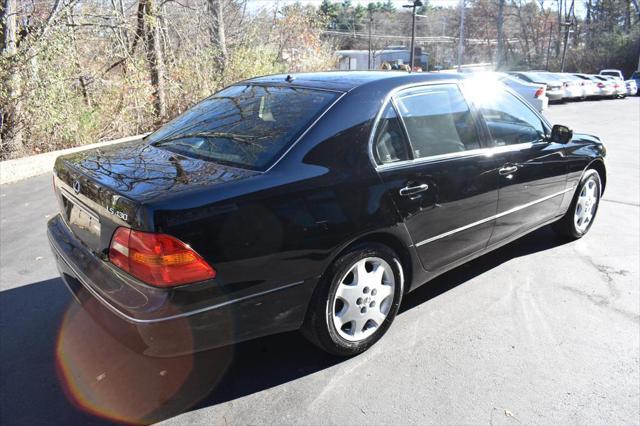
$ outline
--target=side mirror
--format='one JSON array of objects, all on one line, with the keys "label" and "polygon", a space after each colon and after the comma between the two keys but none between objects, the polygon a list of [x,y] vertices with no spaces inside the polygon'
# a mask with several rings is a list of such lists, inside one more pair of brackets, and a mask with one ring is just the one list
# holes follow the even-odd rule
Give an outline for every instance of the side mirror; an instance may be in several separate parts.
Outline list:
[{"label": "side mirror", "polygon": [[550,138],[550,141],[565,144],[570,142],[573,136],[573,131],[566,126],[557,124],[553,126]]}]

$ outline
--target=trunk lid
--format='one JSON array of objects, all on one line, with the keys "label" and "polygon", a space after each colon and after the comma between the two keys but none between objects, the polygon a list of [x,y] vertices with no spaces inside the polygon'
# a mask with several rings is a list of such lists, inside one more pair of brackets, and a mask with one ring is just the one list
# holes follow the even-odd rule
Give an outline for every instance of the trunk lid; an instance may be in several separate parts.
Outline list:
[{"label": "trunk lid", "polygon": [[54,185],[62,216],[69,227],[82,242],[96,253],[105,256],[113,233],[118,226],[125,226],[140,230],[153,231],[153,225],[147,215],[140,214],[140,207],[148,203],[179,194],[246,178],[259,173],[254,171],[239,169],[196,158],[191,158],[152,146],[142,140],[137,142],[114,145],[59,157],[54,165]]}]

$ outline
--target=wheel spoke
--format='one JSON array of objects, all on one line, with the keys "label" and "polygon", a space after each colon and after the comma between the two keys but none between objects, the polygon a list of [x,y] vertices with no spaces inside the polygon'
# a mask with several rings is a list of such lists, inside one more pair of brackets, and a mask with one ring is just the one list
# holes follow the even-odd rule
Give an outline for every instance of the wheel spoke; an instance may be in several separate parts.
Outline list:
[{"label": "wheel spoke", "polygon": [[377,291],[376,298],[379,302],[379,304],[392,294],[393,289],[391,285],[384,285],[384,284],[377,287]]},{"label": "wheel spoke", "polygon": [[365,317],[361,316],[352,321],[351,335],[355,337],[359,337],[358,336],[362,331],[367,320]]},{"label": "wheel spoke", "polygon": [[366,263],[365,261],[361,261],[356,264],[356,266],[353,270],[355,277],[354,282],[358,284],[362,284],[367,278],[368,273],[366,270],[366,266],[365,268]]},{"label": "wheel spoke", "polygon": [[381,312],[377,306],[376,307],[371,309],[369,316],[369,319],[373,320],[379,328],[380,325],[381,326],[386,318],[386,315]]},{"label": "wheel spoke", "polygon": [[337,289],[336,296],[345,301],[350,305],[355,305],[356,300],[361,296],[361,292],[357,285],[352,285],[340,284]]},{"label": "wheel spoke", "polygon": [[385,270],[383,265],[380,264],[376,266],[374,270],[370,273],[369,274],[371,278],[371,284],[374,285],[379,285],[382,283],[383,277]]},{"label": "wheel spoke", "polygon": [[341,313],[334,316],[338,321],[341,328],[343,325],[354,321],[360,318],[360,314],[359,309],[355,306],[349,306],[345,311]]}]

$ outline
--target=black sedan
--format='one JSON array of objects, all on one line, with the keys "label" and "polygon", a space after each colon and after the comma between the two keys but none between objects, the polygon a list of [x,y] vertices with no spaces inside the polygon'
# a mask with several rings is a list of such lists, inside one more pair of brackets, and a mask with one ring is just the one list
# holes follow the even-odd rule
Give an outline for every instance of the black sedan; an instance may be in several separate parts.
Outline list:
[{"label": "black sedan", "polygon": [[48,235],[63,279],[79,300],[97,299],[103,307],[100,316],[127,325],[148,354],[162,356],[186,353],[298,328],[318,346],[336,355],[361,353],[382,337],[393,321],[404,295],[440,274],[549,223],[566,238],[581,238],[592,226],[606,182],[605,147],[597,137],[574,133],[565,126],[552,126],[515,93],[500,85],[478,87],[458,74],[413,74],[389,72],[332,72],[261,77],[235,84],[208,98],[141,141],[59,157],[54,168],[54,185],[61,213],[48,222]]}]

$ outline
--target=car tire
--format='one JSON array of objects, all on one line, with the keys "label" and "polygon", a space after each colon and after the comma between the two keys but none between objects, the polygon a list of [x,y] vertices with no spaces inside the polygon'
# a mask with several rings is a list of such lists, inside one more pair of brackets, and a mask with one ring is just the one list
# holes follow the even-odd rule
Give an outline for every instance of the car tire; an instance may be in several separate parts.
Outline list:
[{"label": "car tire", "polygon": [[353,247],[337,259],[328,269],[319,283],[312,297],[302,331],[304,336],[317,346],[329,353],[339,356],[352,356],[364,352],[381,338],[386,332],[397,314],[404,291],[404,277],[399,257],[387,246],[376,243],[369,243]]},{"label": "car tire", "polygon": [[575,192],[570,206],[564,216],[559,220],[552,224],[552,228],[561,236],[571,239],[578,239],[584,236],[590,229],[595,219],[597,213],[602,192],[601,178],[598,172],[593,169],[588,169],[584,174]]}]

